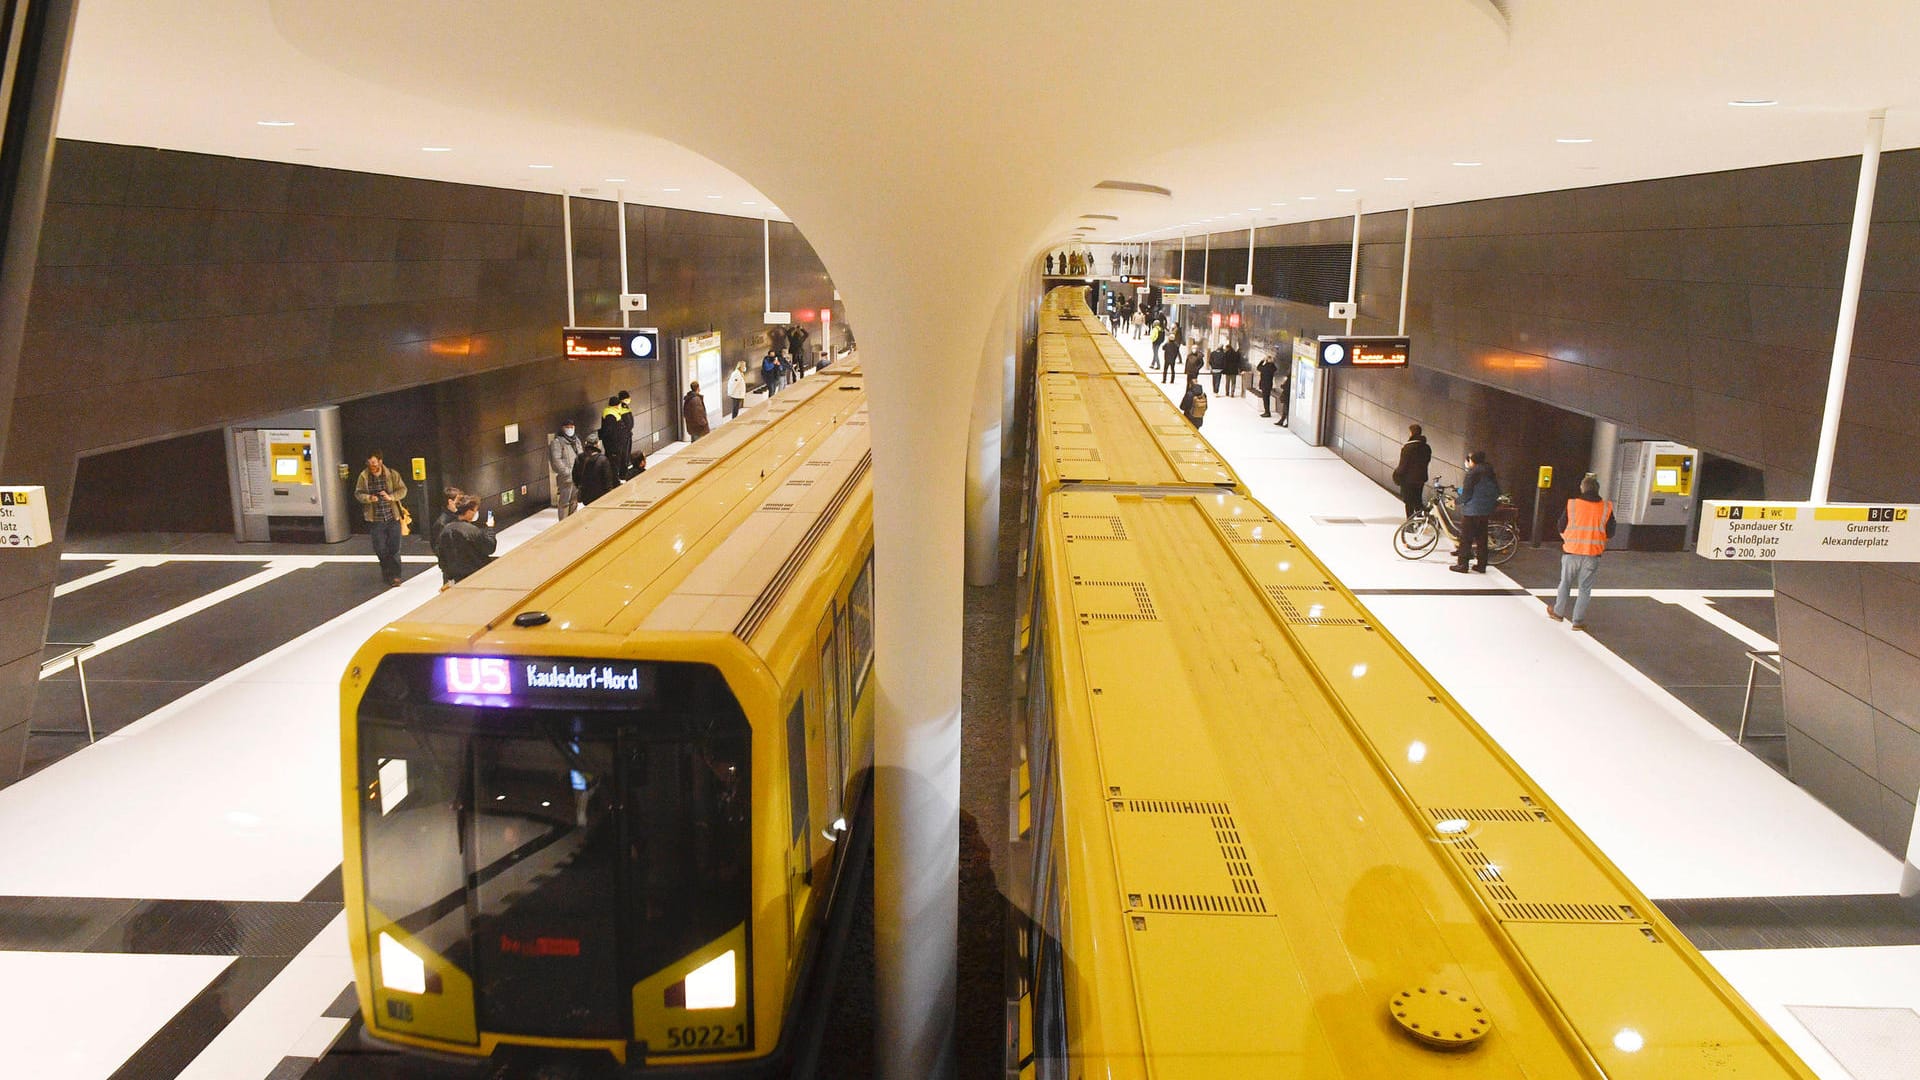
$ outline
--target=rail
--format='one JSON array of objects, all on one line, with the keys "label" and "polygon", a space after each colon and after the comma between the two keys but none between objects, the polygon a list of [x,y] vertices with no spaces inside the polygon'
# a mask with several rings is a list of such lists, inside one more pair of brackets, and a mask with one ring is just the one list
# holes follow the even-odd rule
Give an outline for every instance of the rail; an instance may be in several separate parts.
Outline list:
[{"label": "rail", "polygon": [[1744,653],[1750,662],[1736,742],[1742,744],[1749,738],[1760,739],[1780,739],[1786,737],[1785,732],[1747,734],[1758,670],[1763,667],[1776,676],[1781,674],[1780,652],[1776,651],[1763,651],[1751,650]]},{"label": "rail", "polygon": [[[84,667],[84,657],[96,647],[96,642],[50,642],[45,642],[45,648],[63,650],[50,657],[43,656],[40,667],[43,674],[68,660],[72,661],[76,672],[81,696],[87,737],[90,744],[97,740],[91,709],[89,692]],[[57,728],[31,728],[27,729],[29,735],[77,735],[79,732]]]}]

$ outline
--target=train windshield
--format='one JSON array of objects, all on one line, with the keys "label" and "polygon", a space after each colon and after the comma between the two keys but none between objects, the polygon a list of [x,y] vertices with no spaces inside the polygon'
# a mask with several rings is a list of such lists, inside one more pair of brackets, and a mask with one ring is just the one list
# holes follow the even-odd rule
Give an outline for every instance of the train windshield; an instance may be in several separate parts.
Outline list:
[{"label": "train windshield", "polygon": [[[422,952],[471,980],[480,1029],[534,1036],[632,1039],[634,985],[746,923],[750,903],[748,791],[750,737],[745,717],[717,671],[706,665],[512,660],[510,673],[481,667],[477,658],[391,657],[383,662],[360,709],[359,758],[364,871],[370,952]],[[431,996],[429,969],[408,987],[415,961],[381,964],[383,989]]]}]

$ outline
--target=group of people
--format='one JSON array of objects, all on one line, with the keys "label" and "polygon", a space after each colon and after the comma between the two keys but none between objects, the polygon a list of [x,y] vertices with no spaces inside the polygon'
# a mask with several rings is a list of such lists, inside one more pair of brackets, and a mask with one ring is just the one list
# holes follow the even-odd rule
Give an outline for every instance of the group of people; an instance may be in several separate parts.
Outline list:
[{"label": "group of people", "polygon": [[630,392],[623,391],[610,397],[602,415],[597,434],[582,436],[573,420],[565,420],[549,442],[549,461],[554,477],[554,506],[562,521],[581,505],[593,502],[626,479],[645,471],[646,458],[634,445],[633,428],[634,421]]},{"label": "group of people", "polygon": [[[1247,371],[1247,357],[1240,347],[1228,339],[1220,342],[1210,352],[1199,339],[1183,344],[1179,328],[1155,318],[1147,328],[1152,368],[1162,371],[1162,383],[1174,383],[1176,373],[1184,373],[1186,385],[1180,408],[1197,429],[1202,426],[1209,394],[1200,381],[1203,370],[1211,372],[1212,395],[1242,396],[1241,378]],[[1275,403],[1280,407],[1276,427],[1287,424],[1290,378],[1270,351],[1255,366],[1255,386],[1262,400],[1262,418],[1273,418]]]},{"label": "group of people", "polygon": [[[1562,544],[1561,573],[1554,600],[1547,605],[1547,616],[1554,622],[1569,622],[1572,630],[1584,630],[1593,584],[1603,554],[1616,529],[1613,504],[1601,497],[1598,478],[1591,473],[1584,475],[1577,493],[1566,502],[1557,524]],[[1465,473],[1458,495],[1459,534],[1450,571],[1457,573],[1486,572],[1488,561],[1488,525],[1502,498],[1500,484],[1484,450],[1475,449],[1463,461]],[[1392,475],[1409,518],[1424,511],[1433,452],[1419,423],[1412,423]]]},{"label": "group of people", "polygon": [[[808,346],[809,333],[803,325],[794,324],[784,329],[777,326],[767,328],[768,344],[760,364],[763,391],[771,395],[778,392],[781,387],[805,376],[810,366],[815,370],[826,365],[817,361]],[[739,378],[739,393],[733,392],[734,382],[730,375],[727,393],[733,402],[731,415],[737,415],[739,404],[747,393],[745,365],[742,361],[734,370]]]},{"label": "group of people", "polygon": [[[1056,253],[1051,251],[1043,258],[1046,275],[1084,275],[1097,273],[1095,256],[1087,249],[1068,249]],[[1137,252],[1116,249],[1109,251],[1108,263],[1111,276],[1133,275],[1141,272],[1143,256]]]},{"label": "group of people", "polygon": [[[397,472],[385,465],[383,451],[371,452],[354,485],[354,497],[361,506],[379,572],[388,587],[398,587],[403,581],[400,553],[402,537],[410,531],[412,519],[405,504],[409,489]],[[492,512],[487,512],[485,525],[480,525],[480,499],[451,486],[444,493],[443,512],[432,522],[429,539],[447,586],[473,573],[492,559],[496,546]]]}]

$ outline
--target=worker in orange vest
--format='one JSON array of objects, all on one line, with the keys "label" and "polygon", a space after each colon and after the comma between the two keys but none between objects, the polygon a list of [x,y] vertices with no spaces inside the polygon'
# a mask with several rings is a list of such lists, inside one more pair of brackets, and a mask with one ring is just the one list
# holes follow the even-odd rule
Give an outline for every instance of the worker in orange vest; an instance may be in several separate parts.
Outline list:
[{"label": "worker in orange vest", "polygon": [[[1568,501],[1559,521],[1559,530],[1563,540],[1563,552],[1560,581],[1556,598],[1547,613],[1556,622],[1571,618],[1571,630],[1583,631],[1593,580],[1597,573],[1600,558],[1615,530],[1612,503],[1600,498],[1597,478],[1589,473],[1581,482],[1579,494]],[[1569,611],[1570,593],[1578,592]]]}]

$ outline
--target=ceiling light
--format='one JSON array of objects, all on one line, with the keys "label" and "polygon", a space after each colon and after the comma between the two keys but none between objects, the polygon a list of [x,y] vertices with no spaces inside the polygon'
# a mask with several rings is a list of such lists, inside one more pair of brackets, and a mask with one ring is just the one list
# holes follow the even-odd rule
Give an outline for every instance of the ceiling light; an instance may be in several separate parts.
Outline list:
[{"label": "ceiling light", "polygon": [[1355,193],[1357,189],[1344,187],[1335,189],[1337,193]]},{"label": "ceiling light", "polygon": [[1248,208],[1246,212],[1251,213],[1257,213],[1262,209],[1259,207],[1254,207],[1252,208]]},{"label": "ceiling light", "polygon": [[1387,182],[1405,182],[1409,178],[1400,176],[1389,176],[1382,179]]},{"label": "ceiling light", "polygon": [[453,148],[446,146],[422,146],[420,149],[424,152],[431,152],[436,153],[447,152],[451,152]]},{"label": "ceiling light", "polygon": [[1309,201],[1316,200],[1318,196],[1312,195],[1302,195],[1297,197],[1304,201]]},{"label": "ceiling light", "polygon": [[757,205],[757,201],[751,200],[743,200],[741,205],[749,206],[753,206]]},{"label": "ceiling light", "polygon": [[710,199],[720,199],[724,197],[719,194],[708,194],[706,197]]},{"label": "ceiling light", "polygon": [[1242,216],[1242,212],[1230,212],[1228,216],[1233,217]]},{"label": "ceiling light", "polygon": [[527,167],[534,169],[551,169],[555,167],[550,164],[533,163]]},{"label": "ceiling light", "polygon": [[1277,202],[1270,204],[1271,206],[1278,207],[1289,205],[1283,201],[1281,202]]},{"label": "ceiling light", "polygon": [[681,189],[677,187],[666,187],[661,190],[670,193],[679,192]]},{"label": "ceiling light", "polygon": [[602,182],[614,184],[626,183],[630,181],[626,178],[608,178]]},{"label": "ceiling light", "polygon": [[271,127],[288,127],[295,126],[295,122],[283,120],[262,120],[256,122],[258,126]]},{"label": "ceiling light", "polygon": [[1455,161],[1451,164],[1457,167],[1479,167],[1483,165],[1483,162],[1475,161]]},{"label": "ceiling light", "polygon": [[1729,106],[1748,108],[1770,107],[1780,104],[1776,99],[1736,99],[1728,102]]},{"label": "ceiling light", "polygon": [[1561,144],[1587,144],[1593,142],[1593,138],[1577,137],[1558,137],[1555,141]]}]

